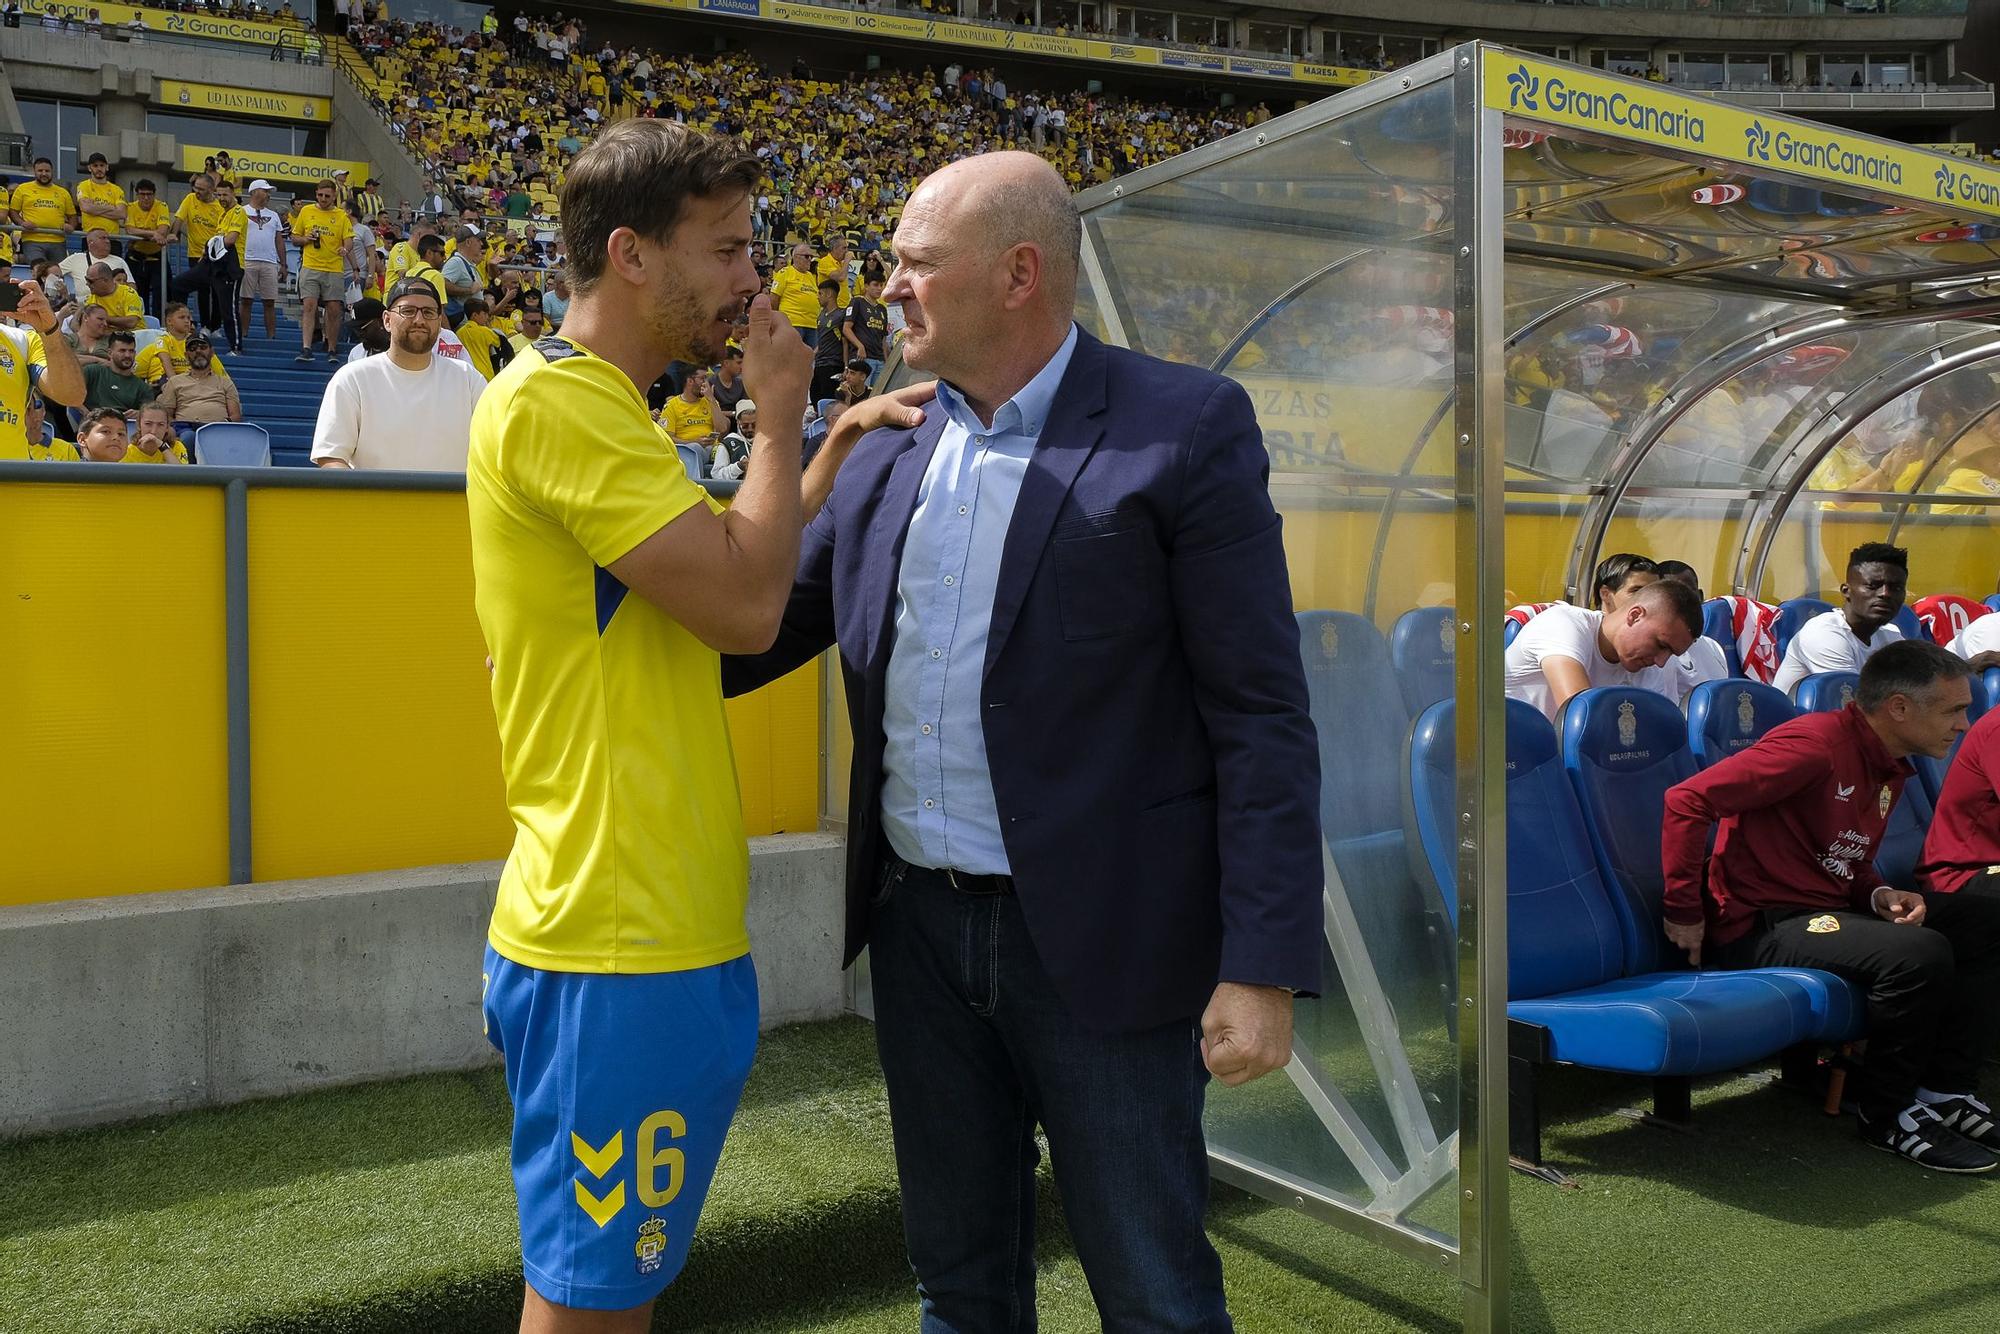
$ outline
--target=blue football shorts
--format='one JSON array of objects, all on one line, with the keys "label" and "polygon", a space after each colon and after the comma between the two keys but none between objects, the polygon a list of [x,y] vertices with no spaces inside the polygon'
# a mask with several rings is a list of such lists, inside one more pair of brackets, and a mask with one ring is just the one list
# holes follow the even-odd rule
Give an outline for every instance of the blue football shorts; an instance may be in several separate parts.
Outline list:
[{"label": "blue football shorts", "polygon": [[656,1298],[681,1270],[755,1052],[759,993],[749,956],[697,970],[649,974],[566,973],[524,967],[487,948],[484,958],[483,1006],[487,1038],[503,1054],[514,1117],[511,1152],[526,1280],[539,1295],[562,1307],[621,1311]]}]

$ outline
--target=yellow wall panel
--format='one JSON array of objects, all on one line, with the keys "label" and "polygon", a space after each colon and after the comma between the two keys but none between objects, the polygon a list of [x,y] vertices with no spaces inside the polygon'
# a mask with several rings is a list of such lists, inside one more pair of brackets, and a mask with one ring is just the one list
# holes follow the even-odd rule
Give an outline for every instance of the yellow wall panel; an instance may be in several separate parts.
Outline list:
[{"label": "yellow wall panel", "polygon": [[8,680],[0,695],[0,905],[216,885],[228,880],[222,492],[206,489],[0,483],[0,655]]},{"label": "yellow wall panel", "polygon": [[459,493],[254,489],[249,496],[251,747],[254,877],[261,881],[503,857],[511,843],[481,636],[475,619],[465,498]]}]

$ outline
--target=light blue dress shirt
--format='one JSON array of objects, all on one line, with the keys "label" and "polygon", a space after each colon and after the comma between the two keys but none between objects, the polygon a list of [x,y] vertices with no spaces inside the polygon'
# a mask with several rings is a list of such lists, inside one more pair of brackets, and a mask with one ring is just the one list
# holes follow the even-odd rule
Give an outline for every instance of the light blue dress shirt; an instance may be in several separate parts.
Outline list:
[{"label": "light blue dress shirt", "polygon": [[941,380],[936,395],[946,420],[918,493],[898,574],[894,645],[886,674],[883,826],[892,850],[910,864],[985,874],[1009,874],[983,736],[980,702],[991,618],[1003,547],[1031,453],[1043,429],[1079,337],[1073,324],[1065,341],[1041,371],[995,412],[991,428],[983,425],[958,392]]}]

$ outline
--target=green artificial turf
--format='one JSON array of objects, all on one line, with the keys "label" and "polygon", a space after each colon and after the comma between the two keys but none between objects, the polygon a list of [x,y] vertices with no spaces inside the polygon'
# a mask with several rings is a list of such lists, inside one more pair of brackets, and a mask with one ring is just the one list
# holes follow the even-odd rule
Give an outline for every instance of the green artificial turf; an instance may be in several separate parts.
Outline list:
[{"label": "green artificial turf", "polygon": [[[509,1109],[497,1071],[396,1081],[0,1145],[0,1331],[10,1334],[164,1331],[479,1331],[512,1329],[519,1300],[519,1267],[505,1148]],[[1557,1070],[1544,1078],[1547,1160],[1574,1179],[1574,1190],[1513,1176],[1515,1329],[1578,1334],[1698,1331],[1811,1334],[2000,1330],[2000,1181],[1947,1179],[1860,1147],[1847,1121],[1827,1121],[1803,1098],[1748,1076],[1698,1089],[1695,1131],[1663,1130],[1616,1114],[1647,1091],[1640,1084]],[[914,1302],[902,1259],[887,1120],[867,1026],[850,1020],[767,1034],[686,1272],[661,1303],[656,1329],[759,1334],[806,1330],[858,1334],[914,1329]],[[1210,1218],[1241,1331],[1454,1330],[1460,1302],[1454,1279],[1328,1225],[1229,1189],[1218,1189]],[[1040,1283],[1043,1330],[1081,1334],[1098,1326],[1051,1191],[1044,1191]]]}]

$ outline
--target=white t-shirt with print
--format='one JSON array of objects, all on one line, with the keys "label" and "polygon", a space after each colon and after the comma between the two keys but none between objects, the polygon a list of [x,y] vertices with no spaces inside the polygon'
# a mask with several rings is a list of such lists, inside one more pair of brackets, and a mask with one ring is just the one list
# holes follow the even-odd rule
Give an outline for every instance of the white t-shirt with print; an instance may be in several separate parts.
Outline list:
[{"label": "white t-shirt with print", "polygon": [[1772,683],[1779,690],[1789,696],[1794,686],[1807,675],[1828,672],[1859,672],[1869,656],[1889,644],[1900,642],[1904,637],[1901,630],[1892,623],[1881,626],[1869,641],[1859,639],[1848,624],[1843,610],[1836,608],[1810,618],[1794,635]]},{"label": "white t-shirt with print", "polygon": [[1529,621],[1506,650],[1504,679],[1506,696],[1531,704],[1554,722],[1556,718],[1553,696],[1543,665],[1548,658],[1568,658],[1582,667],[1589,687],[1624,685],[1651,690],[1679,703],[1680,695],[1672,664],[1631,672],[1604,658],[1598,647],[1598,635],[1603,613],[1558,603],[1549,607]]},{"label": "white t-shirt with print", "polygon": [[1726,653],[1722,645],[1703,634],[1695,638],[1688,653],[1674,657],[1668,665],[1676,679],[1680,702],[1685,706],[1686,699],[1698,685],[1711,680],[1727,679],[1730,675]]}]

